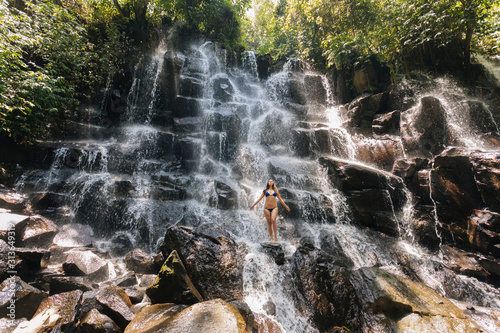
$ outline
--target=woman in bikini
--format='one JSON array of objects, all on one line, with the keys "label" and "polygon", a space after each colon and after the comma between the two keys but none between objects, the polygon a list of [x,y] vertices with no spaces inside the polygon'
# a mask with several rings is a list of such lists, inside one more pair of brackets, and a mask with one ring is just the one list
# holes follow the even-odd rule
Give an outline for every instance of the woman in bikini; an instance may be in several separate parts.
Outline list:
[{"label": "woman in bikini", "polygon": [[290,211],[290,209],[284,202],[281,197],[279,192],[272,179],[268,180],[266,189],[264,189],[261,195],[257,201],[250,207],[250,211],[265,197],[264,209],[264,213],[268,224],[268,230],[271,240],[272,241],[277,242],[277,225],[276,220],[278,213],[276,198],[281,202],[287,211]]}]

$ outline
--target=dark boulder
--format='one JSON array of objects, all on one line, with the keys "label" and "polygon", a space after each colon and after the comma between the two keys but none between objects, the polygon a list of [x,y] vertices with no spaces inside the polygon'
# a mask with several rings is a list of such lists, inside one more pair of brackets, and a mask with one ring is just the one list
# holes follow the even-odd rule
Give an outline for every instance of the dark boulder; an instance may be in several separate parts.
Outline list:
[{"label": "dark boulder", "polygon": [[385,135],[389,134],[394,135],[398,135],[400,127],[400,117],[401,111],[394,111],[389,113],[380,115],[375,115],[372,124],[372,131],[375,138]]},{"label": "dark boulder", "polygon": [[356,159],[361,162],[373,165],[384,170],[389,171],[393,168],[395,161],[402,157],[404,153],[399,139],[389,137],[377,140],[359,140],[355,143],[357,148],[356,155]]},{"label": "dark boulder", "polygon": [[133,306],[128,296],[122,288],[116,286],[114,287],[108,287],[104,289],[99,290],[96,296],[97,302],[104,308],[102,313],[110,317],[122,330],[126,327],[134,317],[136,315],[129,309]]},{"label": "dark boulder", "polygon": [[151,300],[153,304],[164,303],[169,303],[192,304],[202,301],[202,297],[196,289],[190,279],[183,264],[176,251],[173,250],[161,268],[155,281],[146,289],[146,293]]},{"label": "dark boulder", "polygon": [[387,109],[388,93],[380,93],[375,95],[365,94],[358,97],[349,104],[347,112],[348,120],[347,124],[352,130],[371,133],[373,120],[376,114],[384,112]]},{"label": "dark boulder", "polygon": [[313,243],[306,239],[302,239],[301,244],[291,259],[296,275],[296,292],[300,293],[306,301],[305,305],[312,315],[313,321],[321,331],[326,331],[334,326],[343,326],[348,327],[353,331],[359,331],[361,324],[358,318],[361,316],[356,301],[354,290],[349,280],[350,276],[349,270],[344,267],[337,266],[335,262],[339,259],[315,247]]},{"label": "dark boulder", "polygon": [[172,109],[172,113],[173,117],[181,118],[184,117],[197,117],[203,115],[203,108],[202,106],[203,100],[191,97],[177,96],[174,101]]},{"label": "dark boulder", "polygon": [[285,262],[285,258],[284,251],[282,245],[281,245],[277,243],[262,243],[261,245],[264,252],[273,258],[273,259],[277,265],[283,265]]},{"label": "dark boulder", "polygon": [[463,107],[469,110],[470,122],[473,131],[477,134],[487,133],[492,132],[498,132],[499,130],[491,112],[485,104],[480,101],[476,101],[468,100],[463,102]]},{"label": "dark boulder", "polygon": [[216,207],[220,209],[227,210],[232,209],[237,207],[238,203],[238,193],[231,187],[225,183],[219,181],[215,181],[215,191],[217,195],[217,202]]},{"label": "dark boulder", "polygon": [[92,290],[92,286],[85,281],[83,277],[71,276],[55,276],[51,277],[49,291],[50,289],[50,295],[58,294],[62,293],[76,290],[80,290],[84,292]]},{"label": "dark boulder", "polygon": [[233,298],[238,300],[242,300],[243,294],[243,268],[245,252],[241,247],[230,238],[228,234],[221,229],[214,226],[208,226],[203,229],[196,229],[185,227],[179,227],[175,226],[167,229],[164,241],[161,247],[163,255],[168,255],[175,249],[185,266],[187,272],[196,288],[200,293],[204,299],[209,299],[221,297],[227,299]]},{"label": "dark boulder", "polygon": [[490,254],[496,257],[500,255],[500,249],[494,245],[500,244],[500,214],[495,212],[479,210],[474,210],[473,214],[468,219],[468,241],[474,249],[486,254]]},{"label": "dark boulder", "polygon": [[31,195],[30,198],[32,209],[36,211],[43,212],[49,213],[54,210],[61,208],[69,203],[70,199],[67,195],[63,194],[56,193],[50,192],[43,193],[36,193]]},{"label": "dark boulder", "polygon": [[436,205],[436,211],[440,222],[449,224],[454,223],[460,228],[467,229],[467,217],[471,215],[473,209],[481,207],[482,199],[479,191],[476,185],[476,181],[472,166],[468,156],[450,156],[443,155],[435,157],[433,167],[430,175],[432,198]]},{"label": "dark boulder", "polygon": [[431,157],[440,153],[451,143],[451,137],[446,116],[446,112],[439,99],[431,96],[421,98],[419,105],[407,111],[401,112],[401,138],[406,151],[411,154],[426,157]]},{"label": "dark boulder", "polygon": [[469,157],[472,164],[473,173],[482,199],[488,208],[496,212],[500,212],[500,155],[495,153],[474,153]]},{"label": "dark boulder", "polygon": [[225,76],[219,76],[214,79],[212,83],[213,87],[213,98],[222,102],[229,102],[233,101],[234,97],[235,91],[233,84],[229,78]]}]

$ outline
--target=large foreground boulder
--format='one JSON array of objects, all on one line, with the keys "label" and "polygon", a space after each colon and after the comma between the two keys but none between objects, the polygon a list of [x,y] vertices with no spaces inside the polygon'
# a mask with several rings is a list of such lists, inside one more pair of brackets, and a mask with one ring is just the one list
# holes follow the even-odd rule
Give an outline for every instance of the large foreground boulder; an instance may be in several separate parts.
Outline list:
[{"label": "large foreground boulder", "polygon": [[245,250],[239,245],[224,231],[218,227],[210,225],[195,229],[181,226],[175,226],[168,228],[161,248],[163,255],[166,257],[175,249],[185,266],[187,272],[195,287],[204,299],[221,298],[243,300],[243,270]]},{"label": "large foreground boulder", "polygon": [[427,286],[400,276],[393,275],[381,269],[375,268],[361,268],[351,274],[350,280],[356,291],[356,295],[360,305],[363,323],[369,326],[364,329],[382,331],[413,332],[417,326],[419,332],[430,332],[440,330],[447,331],[482,332],[474,321],[469,318],[455,305],[448,299],[443,297]]},{"label": "large foreground boulder", "polygon": [[247,331],[245,320],[235,307],[219,298],[205,302],[196,304],[184,309],[180,306],[176,306],[173,304],[159,304],[150,306],[143,309],[126,328],[125,333],[160,333],[164,332],[175,333],[196,333],[200,332],[209,333],[217,333],[221,332],[230,333],[246,333]]}]

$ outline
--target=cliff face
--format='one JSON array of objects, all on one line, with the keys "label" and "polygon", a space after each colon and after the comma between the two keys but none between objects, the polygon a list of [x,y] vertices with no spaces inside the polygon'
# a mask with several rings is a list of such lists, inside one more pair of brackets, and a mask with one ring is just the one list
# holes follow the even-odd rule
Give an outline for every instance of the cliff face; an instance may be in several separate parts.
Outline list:
[{"label": "cliff face", "polygon": [[[281,72],[260,79],[256,58],[250,51],[240,58],[209,43],[184,52],[160,51],[137,64],[129,91],[108,90],[94,103],[82,106],[79,115],[67,124],[63,137],[40,143],[27,155],[9,180],[5,175],[0,204],[7,222],[2,228],[5,262],[9,262],[9,230],[14,230],[17,250],[14,262],[20,293],[15,293],[19,304],[31,297],[35,300],[19,327],[59,326],[66,332],[76,325],[83,330],[107,325],[117,331],[159,330],[220,329],[240,331],[343,332],[429,331],[443,327],[448,331],[494,331],[499,327],[500,225],[499,133],[495,89],[482,90],[478,95],[462,90],[450,80],[424,77],[405,81],[390,90],[377,83],[376,93],[365,93],[346,104],[340,104],[326,77],[311,70],[302,62],[292,59]],[[247,210],[258,198],[269,178],[273,178],[290,213],[278,203],[278,244],[268,244],[267,224],[260,203],[254,211]],[[44,309],[67,298],[62,319]],[[8,288],[9,266],[2,266],[4,288]],[[220,321],[197,321],[198,317],[216,316]],[[7,317],[8,299],[1,307]],[[22,286],[31,281],[31,290]],[[163,320],[151,322],[161,314]]]}]

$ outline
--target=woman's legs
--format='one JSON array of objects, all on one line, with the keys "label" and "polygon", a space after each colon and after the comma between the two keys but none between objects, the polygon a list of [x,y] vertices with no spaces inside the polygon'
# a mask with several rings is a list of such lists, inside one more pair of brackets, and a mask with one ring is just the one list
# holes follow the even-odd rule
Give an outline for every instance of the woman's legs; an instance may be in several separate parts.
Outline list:
[{"label": "woman's legs", "polygon": [[272,226],[271,213],[268,209],[264,209],[264,213],[267,221],[269,235],[272,242],[273,239],[273,233]]},{"label": "woman's legs", "polygon": [[[277,223],[276,221],[278,213],[278,208],[276,207],[271,213],[271,218],[272,226],[274,233],[274,241],[276,244],[277,240]],[[272,239],[272,234],[271,237]]]}]

